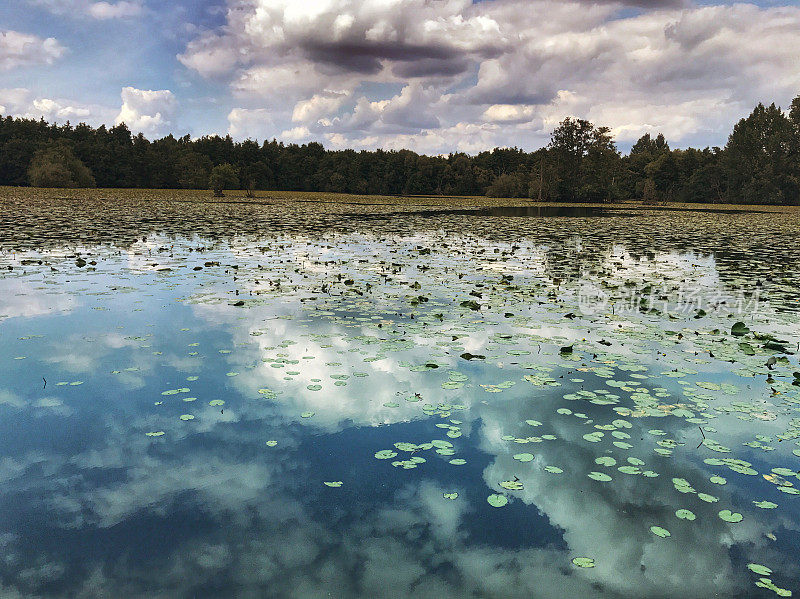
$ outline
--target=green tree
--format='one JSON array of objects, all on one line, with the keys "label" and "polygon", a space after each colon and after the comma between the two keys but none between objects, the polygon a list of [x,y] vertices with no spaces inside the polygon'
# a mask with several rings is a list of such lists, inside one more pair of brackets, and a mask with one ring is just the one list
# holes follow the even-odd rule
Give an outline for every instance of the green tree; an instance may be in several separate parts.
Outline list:
[{"label": "green tree", "polygon": [[794,180],[800,182],[800,94],[793,99],[790,106],[789,117],[792,126],[794,142],[792,147],[790,160],[792,173]]},{"label": "green tree", "polygon": [[701,152],[702,156],[702,161],[700,165],[690,176],[683,189],[683,199],[694,202],[717,203],[725,202],[727,198],[727,180],[723,165],[723,152],[716,147],[711,150],[707,149]]},{"label": "green tree", "polygon": [[177,159],[178,182],[181,188],[188,189],[204,189],[208,187],[209,183],[209,173],[211,169],[211,163],[209,159],[191,150],[187,149],[180,153]]},{"label": "green tree", "polygon": [[589,121],[566,117],[552,133],[549,147],[554,158],[557,172],[556,192],[559,200],[574,201],[580,199],[579,192],[581,186],[580,175],[580,166],[592,142],[594,127]]},{"label": "green tree", "polygon": [[555,167],[554,191],[557,199],[565,201],[579,201],[583,200],[602,201],[613,199],[616,195],[614,189],[620,174],[620,166],[619,156],[610,134],[610,130],[605,127],[596,128],[589,121],[567,117],[553,132],[549,148]]},{"label": "green tree", "polygon": [[646,181],[652,181],[656,192],[656,196],[660,199],[671,201],[674,199],[680,180],[677,160],[673,152],[668,151],[661,154],[656,158],[647,164],[645,168],[645,173],[647,177]]},{"label": "green tree", "polygon": [[792,101],[790,106],[789,117],[793,127],[796,136],[800,139],[800,95],[797,95]]},{"label": "green tree", "polygon": [[63,142],[56,142],[49,145],[35,153],[28,170],[30,184],[35,187],[56,187],[60,188],[95,187],[95,181],[90,170],[76,157],[70,146]]},{"label": "green tree", "polygon": [[619,154],[607,127],[600,127],[593,130],[591,142],[582,161],[580,170],[581,180],[580,194],[583,199],[596,202],[604,202],[618,199],[617,187],[621,177],[621,162]]},{"label": "green tree", "polygon": [[487,189],[485,194],[489,197],[503,198],[524,197],[527,195],[527,186],[520,176],[516,174],[503,173],[497,177]]},{"label": "green tree", "polygon": [[[669,146],[662,133],[659,133],[654,140],[649,133],[639,138],[632,148],[626,162],[626,168],[621,185],[624,189],[624,194],[629,197],[639,197],[644,198],[644,187],[649,177],[646,171],[648,165],[670,151]],[[647,191],[651,202],[653,198],[653,193],[657,194],[655,188]]]},{"label": "green tree", "polygon": [[238,187],[239,181],[236,170],[230,163],[224,163],[214,167],[211,172],[209,179],[209,186],[214,192],[215,197],[223,197],[223,189],[230,189]]},{"label": "green tree", "polygon": [[740,120],[729,137],[725,152],[725,165],[729,201],[737,203],[762,204],[797,204],[800,188],[793,162],[793,149],[795,138],[792,122],[774,103],[767,107],[760,103],[748,117]]}]

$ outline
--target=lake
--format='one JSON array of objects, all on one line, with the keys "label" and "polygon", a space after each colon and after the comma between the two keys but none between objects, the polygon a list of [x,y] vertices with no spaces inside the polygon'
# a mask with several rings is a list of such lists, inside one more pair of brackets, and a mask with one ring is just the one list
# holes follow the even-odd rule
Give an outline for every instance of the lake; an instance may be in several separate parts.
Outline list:
[{"label": "lake", "polygon": [[0,207],[0,597],[457,597],[708,598],[786,597],[800,594],[800,286],[800,212],[796,209],[701,210],[696,207],[549,207],[520,203],[418,199],[350,202],[298,193],[207,202],[209,193],[3,190]]}]

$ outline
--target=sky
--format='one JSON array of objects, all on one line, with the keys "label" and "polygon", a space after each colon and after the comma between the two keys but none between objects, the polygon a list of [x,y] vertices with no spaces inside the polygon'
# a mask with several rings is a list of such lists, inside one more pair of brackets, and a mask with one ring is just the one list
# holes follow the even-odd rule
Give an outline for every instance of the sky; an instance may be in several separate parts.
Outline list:
[{"label": "sky", "polygon": [[609,127],[623,150],[645,133],[663,133],[673,147],[724,145],[733,125],[759,102],[787,105],[800,91],[800,4],[795,0],[759,0],[752,2],[673,0],[211,0],[0,0],[0,114],[96,125],[121,123],[147,136],[229,134],[236,139],[276,139],[289,143],[322,142],[328,149],[407,149],[432,154],[516,146],[528,150],[545,146],[554,127],[568,115]]}]

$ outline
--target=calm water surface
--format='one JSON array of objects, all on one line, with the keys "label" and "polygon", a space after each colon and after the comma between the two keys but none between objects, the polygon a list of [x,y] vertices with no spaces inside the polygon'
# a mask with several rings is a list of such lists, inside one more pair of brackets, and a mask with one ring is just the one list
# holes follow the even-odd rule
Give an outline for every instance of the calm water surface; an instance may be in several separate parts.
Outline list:
[{"label": "calm water surface", "polygon": [[306,208],[76,203],[48,199],[31,205],[5,202],[0,229],[0,597],[464,597],[743,598],[800,595],[800,383],[797,218],[782,215],[647,213],[631,215],[427,214],[359,219]]}]

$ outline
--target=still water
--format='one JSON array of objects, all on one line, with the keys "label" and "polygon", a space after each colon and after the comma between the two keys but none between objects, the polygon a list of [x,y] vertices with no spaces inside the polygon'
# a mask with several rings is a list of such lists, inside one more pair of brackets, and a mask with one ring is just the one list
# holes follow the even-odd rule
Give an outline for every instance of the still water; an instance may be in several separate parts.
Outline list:
[{"label": "still water", "polygon": [[800,594],[800,389],[797,215],[673,213],[560,215],[443,213],[355,215],[290,207],[128,203],[106,204],[45,200],[28,205],[6,200],[0,229],[0,597],[460,597],[737,598]]}]

